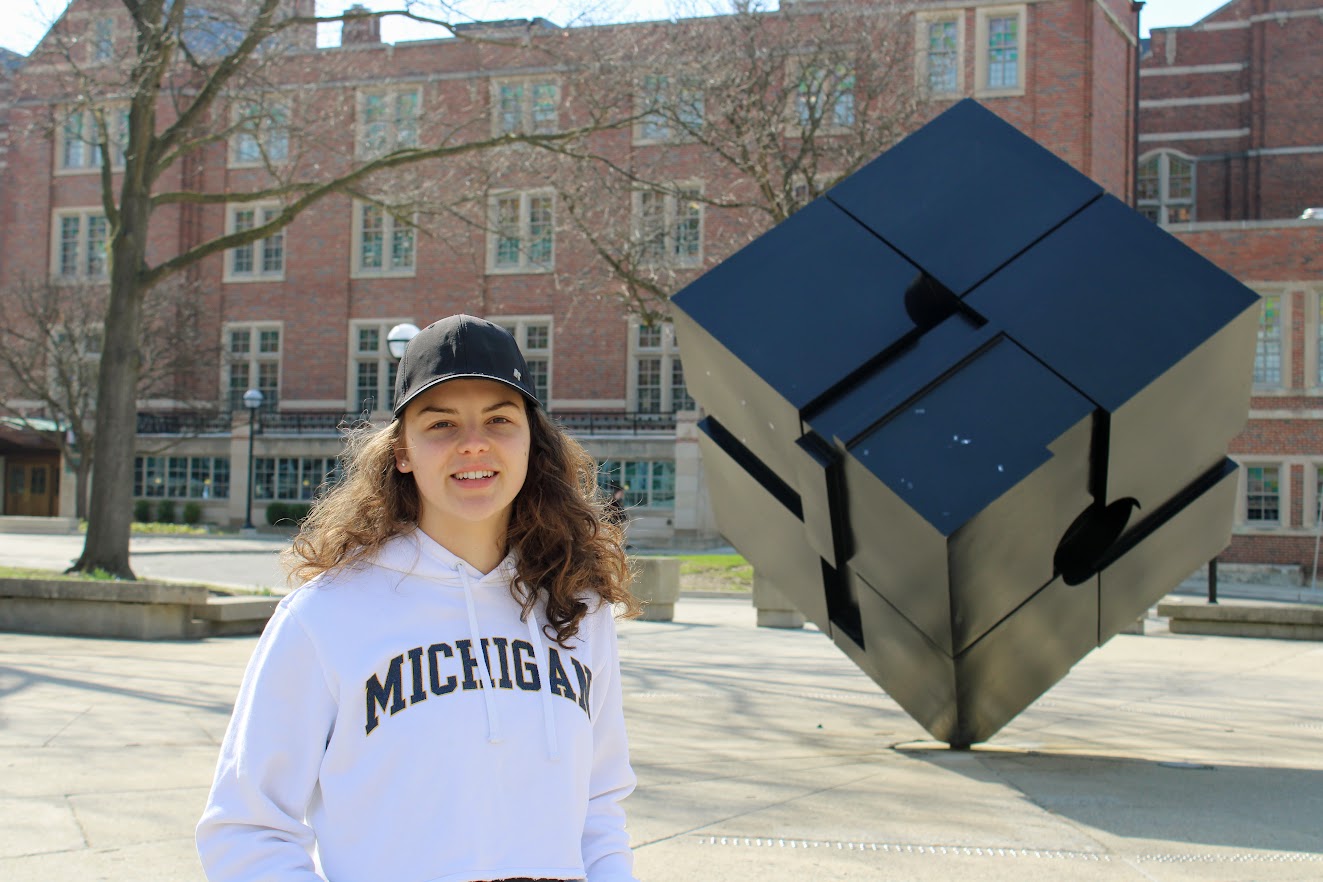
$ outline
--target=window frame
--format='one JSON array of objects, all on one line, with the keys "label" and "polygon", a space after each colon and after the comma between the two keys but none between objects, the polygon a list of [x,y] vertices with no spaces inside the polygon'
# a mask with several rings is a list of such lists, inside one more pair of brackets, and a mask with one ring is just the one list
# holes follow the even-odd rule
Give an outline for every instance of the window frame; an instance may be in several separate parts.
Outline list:
[{"label": "window frame", "polygon": [[[418,250],[418,239],[416,227],[412,221],[402,221],[390,210],[381,204],[361,199],[353,199],[351,225],[351,258],[350,277],[357,279],[398,278],[411,278],[417,276]],[[382,264],[380,268],[363,266],[364,215],[370,209],[380,210],[382,214]],[[396,266],[394,259],[394,243],[397,232],[401,232],[398,226],[403,226],[409,237],[412,260],[408,266]]]},{"label": "window frame", "polygon": [[[531,370],[536,362],[542,364],[545,378],[545,391],[539,398],[545,408],[550,409],[552,402],[555,327],[553,314],[522,314],[520,315],[486,315],[485,319],[510,331],[515,338]],[[533,348],[529,342],[529,329],[545,327],[547,340],[544,347]],[[535,379],[534,384],[536,390],[537,384]]]},{"label": "window frame", "polygon": [[[1197,158],[1178,150],[1166,148],[1145,153],[1136,164],[1136,176],[1142,173],[1143,166],[1152,161],[1157,161],[1157,198],[1144,198],[1137,195],[1136,208],[1148,217],[1147,209],[1156,210],[1157,218],[1151,218],[1160,226],[1178,223],[1187,223],[1196,221],[1198,164]],[[1189,196],[1181,199],[1171,196],[1171,165],[1174,158],[1190,164]],[[1172,220],[1169,212],[1182,207],[1188,207],[1188,218]],[[1140,192],[1137,183],[1136,192]]]},{"label": "window frame", "polygon": [[[127,146],[130,104],[125,101],[111,101],[99,106],[83,105],[64,106],[59,109],[55,135],[54,176],[63,176],[99,174],[102,169],[99,144],[91,139],[96,129],[95,115],[97,111],[114,114],[117,131],[108,132],[112,172],[121,172],[125,167],[125,150]],[[79,118],[81,135],[78,142],[87,154],[87,160],[76,165],[67,164],[70,128],[68,124],[76,114]]]},{"label": "window frame", "polygon": [[[363,413],[359,396],[358,369],[359,364],[376,363],[378,370],[376,396],[371,414],[384,414],[393,412],[394,381],[393,370],[398,370],[398,361],[390,354],[387,341],[390,329],[399,324],[416,324],[414,317],[396,317],[392,318],[371,318],[351,319],[349,323],[345,406],[347,413],[356,414]],[[360,330],[373,329],[378,331],[378,350],[374,353],[359,349]]]},{"label": "window frame", "polygon": [[[640,75],[635,84],[635,108],[638,115],[632,126],[632,140],[635,145],[650,145],[692,142],[696,137],[688,130],[706,125],[706,92],[700,80],[692,76],[678,76],[669,73],[653,72]],[[697,117],[682,112],[688,102],[694,98],[688,109],[697,111]],[[647,108],[655,100],[660,110],[650,113]],[[649,89],[649,81],[660,82],[660,89]]]},{"label": "window frame", "polygon": [[[663,188],[636,188],[631,191],[631,225],[634,244],[638,251],[639,266],[660,267],[674,269],[692,269],[702,267],[705,257],[706,206],[703,201],[704,185],[702,181],[677,181]],[[692,256],[679,257],[675,249],[679,239],[677,232],[681,221],[679,205],[682,199],[697,197],[697,253]],[[659,258],[651,258],[645,254],[646,243],[652,239],[644,212],[646,199],[649,195],[662,197],[662,231],[663,255]],[[695,197],[687,196],[692,191]]]},{"label": "window frame", "polygon": [[[792,64],[787,72],[786,134],[791,137],[802,137],[807,131],[812,137],[842,135],[853,131],[858,124],[858,71],[851,59],[828,59],[821,60],[801,59]],[[808,101],[804,98],[806,78],[829,67],[834,69],[822,77],[824,90],[829,79],[834,85],[826,94],[832,98],[832,119],[828,120],[824,115],[814,128],[812,112],[807,110]],[[849,122],[841,122],[838,116],[838,107],[842,95],[850,95]],[[847,79],[852,83],[848,90],[838,89],[835,84]],[[818,94],[812,103],[816,104]]]},{"label": "window frame", "polygon": [[[223,323],[222,330],[221,386],[223,400],[232,412],[245,410],[241,395],[250,388],[258,388],[265,396],[260,412],[271,412],[278,409],[283,378],[283,354],[285,347],[285,332],[284,323],[280,321],[237,321]],[[240,360],[248,365],[246,386],[244,390],[235,390],[232,386],[232,375],[231,366]],[[276,364],[276,380],[274,393],[270,394],[260,385],[262,364]],[[277,331],[277,349],[273,352],[262,352],[262,331]],[[248,347],[247,352],[236,354],[232,347],[233,335],[240,331],[247,331]]]},{"label": "window frame", "polygon": [[[54,284],[109,283],[111,261],[109,224],[103,208],[97,206],[55,208],[51,213],[50,256],[50,278]],[[87,273],[90,252],[88,235],[89,227],[88,221],[92,218],[98,218],[105,223],[106,235],[106,252],[102,263],[103,271],[96,274]],[[79,221],[76,261],[79,270],[71,274],[63,274],[63,218],[77,217]]]},{"label": "window frame", "polygon": [[[224,252],[223,283],[279,282],[285,279],[288,253],[286,232],[288,225],[268,237],[251,242],[246,245],[228,248]],[[280,202],[226,203],[225,234],[229,235],[237,231],[236,212],[251,210],[255,212],[273,212],[277,214],[284,209]],[[266,264],[268,243],[278,238],[280,243],[280,268],[277,272],[259,269]],[[235,261],[241,248],[252,248],[252,268],[250,272],[235,270]],[[254,226],[260,226],[270,221],[272,217],[267,217],[259,223],[255,215]]]},{"label": "window frame", "polygon": [[[675,459],[657,459],[629,457],[596,459],[598,486],[603,496],[609,498],[611,485],[616,484],[626,488],[622,505],[633,513],[658,513],[675,511],[676,487],[678,483],[678,469]],[[657,502],[657,481],[659,467],[669,467],[669,501]],[[641,498],[640,491],[627,476],[627,466],[645,466],[647,486]]]},{"label": "window frame", "polygon": [[[916,25],[915,38],[915,83],[918,90],[932,100],[940,100],[962,96],[965,92],[965,63],[966,59],[965,32],[965,9],[948,10],[917,11],[915,18]],[[956,79],[954,91],[933,91],[930,87],[930,30],[933,24],[952,22],[956,27],[955,67]]]},{"label": "window frame", "polygon": [[[527,189],[506,189],[490,191],[488,195],[488,225],[486,256],[486,274],[491,275],[541,274],[554,272],[556,252],[556,192],[548,187]],[[536,198],[548,198],[551,202],[549,257],[545,264],[533,261],[525,244],[532,241],[531,201]],[[515,196],[519,198],[518,223],[518,246],[519,262],[514,265],[498,265],[501,241],[510,237],[504,236],[499,214],[501,201]]]},{"label": "window frame", "polygon": [[[191,454],[179,456],[149,454],[145,455],[136,455],[134,460],[133,495],[134,499],[167,499],[212,501],[229,499],[232,486],[232,464],[229,456]],[[185,494],[170,494],[170,459],[186,459]],[[197,466],[206,462],[206,477],[201,480],[202,491],[194,493],[194,477],[198,473]],[[148,493],[149,477],[160,475],[161,493]],[[216,479],[222,471],[225,478],[223,482]],[[214,492],[216,488],[224,488],[224,493]],[[220,463],[224,463],[224,469],[217,469]]]},{"label": "window frame", "polygon": [[[231,104],[230,111],[231,126],[235,129],[228,140],[227,168],[261,168],[282,166],[290,161],[290,143],[292,102],[278,97],[264,95],[255,100],[239,99]],[[269,144],[272,135],[282,131],[284,138],[284,154],[279,156],[273,156]],[[241,158],[241,143],[243,138],[250,138],[255,144],[258,156],[254,159]],[[254,106],[261,110],[260,117],[251,131],[245,127],[244,120]],[[279,107],[284,119],[283,125],[274,125],[274,114],[270,112]]]},{"label": "window frame", "polygon": [[[253,489],[253,502],[282,501],[309,502],[317,498],[317,491],[320,487],[337,483],[344,475],[339,459],[334,455],[326,456],[281,455],[256,456],[253,461],[253,473],[251,477]],[[294,480],[295,492],[291,495],[282,495],[286,463],[295,463]],[[325,468],[314,468],[311,463],[318,463]],[[320,470],[320,481],[312,482]]]},{"label": "window frame", "polygon": [[[563,90],[559,77],[551,76],[494,77],[491,82],[491,129],[493,137],[509,133],[532,134],[548,134],[559,130]],[[537,105],[535,96],[537,87],[549,85],[554,89],[554,115],[550,127],[536,126],[537,116],[535,112]],[[504,126],[505,114],[502,102],[502,88],[513,85],[519,85],[523,90],[520,96],[519,123],[513,129]]]},{"label": "window frame", "polygon": [[[356,95],[355,136],[354,154],[356,158],[366,160],[376,159],[398,150],[417,147],[420,142],[420,131],[423,118],[423,91],[421,86],[401,86],[358,88]],[[367,119],[367,108],[369,99],[375,96],[385,96],[394,112],[388,123],[388,135],[382,148],[375,151],[367,141],[368,126],[372,124]],[[400,136],[401,120],[398,114],[398,98],[407,93],[415,96],[415,114],[413,120],[413,135],[407,144]]]},{"label": "window frame", "polygon": [[[1258,290],[1261,298],[1259,320],[1256,326],[1256,340],[1252,382],[1252,393],[1256,395],[1284,392],[1290,388],[1291,359],[1289,349],[1289,312],[1291,297],[1287,290]],[[1259,376],[1260,351],[1264,342],[1260,334],[1264,326],[1264,317],[1271,301],[1277,302],[1277,366],[1279,377],[1276,382],[1260,381]]]},{"label": "window frame", "polygon": [[[118,29],[116,17],[112,15],[99,15],[92,18],[88,33],[89,53],[89,64],[98,65],[114,63],[116,40]],[[99,29],[104,25],[107,33],[100,33]],[[102,50],[108,47],[107,51]]]},{"label": "window frame", "polygon": [[[1289,502],[1287,490],[1289,483],[1289,465],[1286,461],[1274,460],[1247,459],[1241,463],[1242,476],[1240,482],[1237,507],[1238,513],[1237,521],[1245,528],[1257,530],[1279,530],[1289,526],[1283,514],[1289,514]],[[1257,469],[1276,469],[1276,488],[1277,516],[1275,520],[1251,520],[1250,515],[1250,500],[1254,477],[1251,472]]]},{"label": "window frame", "polygon": [[[980,7],[976,9],[975,46],[975,97],[982,98],[1024,96],[1026,92],[1029,55],[1027,50],[1028,32],[1028,4]],[[991,20],[1013,18],[1017,21],[1016,60],[1017,83],[1013,86],[994,86],[990,84],[990,72],[991,50],[989,43]]]},{"label": "window frame", "polygon": [[[692,405],[692,407],[677,407],[676,392],[678,388],[674,381],[677,367],[683,377],[683,366],[674,324],[668,321],[658,324],[648,325],[634,317],[628,322],[628,367],[626,409],[633,414],[670,415],[698,408],[685,382],[683,386],[685,400],[678,403]],[[641,401],[640,364],[645,359],[658,361],[659,403],[657,410],[643,410]],[[659,332],[656,344],[646,343],[642,339],[644,328]]]}]

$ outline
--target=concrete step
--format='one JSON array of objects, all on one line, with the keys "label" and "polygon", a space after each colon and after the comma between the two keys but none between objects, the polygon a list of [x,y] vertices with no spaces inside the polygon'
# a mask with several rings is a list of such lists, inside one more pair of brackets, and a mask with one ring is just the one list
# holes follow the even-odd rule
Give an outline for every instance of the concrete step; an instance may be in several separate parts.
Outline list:
[{"label": "concrete step", "polygon": [[1158,615],[1169,619],[1171,633],[1301,640],[1323,640],[1323,605],[1235,599],[1220,600],[1216,605],[1193,599],[1168,599],[1158,605]]},{"label": "concrete step", "polygon": [[14,516],[0,516],[0,532],[7,533],[34,534],[63,534],[76,532],[78,528],[78,522],[76,518],[70,517],[52,517]]},{"label": "concrete step", "polygon": [[243,635],[260,633],[281,600],[279,596],[252,596],[248,595],[220,596],[213,595],[207,598],[206,602],[189,608],[192,619],[190,636],[198,637]]}]

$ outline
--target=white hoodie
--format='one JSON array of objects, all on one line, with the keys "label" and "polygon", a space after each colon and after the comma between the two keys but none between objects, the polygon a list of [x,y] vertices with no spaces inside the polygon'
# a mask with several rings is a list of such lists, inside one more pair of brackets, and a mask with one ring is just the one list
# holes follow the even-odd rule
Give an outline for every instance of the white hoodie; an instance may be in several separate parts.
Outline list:
[{"label": "white hoodie", "polygon": [[568,651],[543,636],[544,603],[524,622],[508,587],[515,571],[510,557],[485,576],[419,531],[390,540],[372,562],[322,575],[285,597],[268,624],[249,664],[222,747],[210,799],[197,828],[197,847],[209,880],[223,882],[466,882],[521,877],[620,882],[634,880],[621,800],[634,790],[623,719],[615,624],[609,604],[592,605]]}]

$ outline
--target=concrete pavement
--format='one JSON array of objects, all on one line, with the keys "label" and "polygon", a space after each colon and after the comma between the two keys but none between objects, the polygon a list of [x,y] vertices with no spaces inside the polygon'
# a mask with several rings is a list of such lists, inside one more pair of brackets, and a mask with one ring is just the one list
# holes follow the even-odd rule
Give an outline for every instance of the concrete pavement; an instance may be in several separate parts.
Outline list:
[{"label": "concrete pavement", "polygon": [[[1071,674],[985,746],[957,753],[936,744],[819,632],[758,629],[748,600],[680,599],[674,623],[622,622],[621,639],[628,725],[640,786],[627,804],[640,877],[645,880],[1112,880],[1318,880],[1323,867],[1323,644],[1174,635],[1153,620],[1146,636],[1121,635],[1082,661]],[[187,882],[202,879],[191,838],[235,691],[256,637],[149,643],[0,634],[0,880],[15,881]]]}]

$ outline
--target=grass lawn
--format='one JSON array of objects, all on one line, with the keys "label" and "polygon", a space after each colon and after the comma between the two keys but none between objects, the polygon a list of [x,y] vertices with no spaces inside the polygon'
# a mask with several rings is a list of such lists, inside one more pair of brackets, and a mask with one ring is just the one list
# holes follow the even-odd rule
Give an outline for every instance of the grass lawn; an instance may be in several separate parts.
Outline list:
[{"label": "grass lawn", "polygon": [[102,571],[91,573],[65,573],[61,571],[7,566],[0,566],[0,578],[39,579],[71,580],[78,581],[115,581],[114,577]]},{"label": "grass lawn", "polygon": [[699,554],[681,556],[681,589],[688,590],[745,592],[752,590],[753,567],[739,554]]}]

